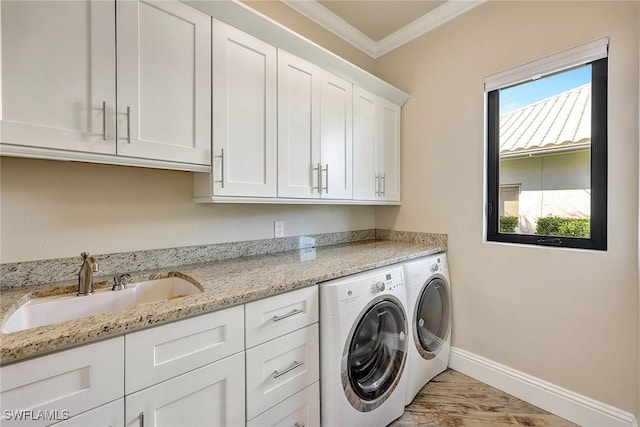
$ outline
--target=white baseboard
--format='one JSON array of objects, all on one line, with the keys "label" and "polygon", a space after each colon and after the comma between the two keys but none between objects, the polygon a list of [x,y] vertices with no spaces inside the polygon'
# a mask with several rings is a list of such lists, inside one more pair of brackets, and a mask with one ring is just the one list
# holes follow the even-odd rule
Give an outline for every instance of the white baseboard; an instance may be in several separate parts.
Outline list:
[{"label": "white baseboard", "polygon": [[451,347],[449,367],[455,370],[503,391],[552,413],[584,427],[638,427],[638,421],[634,415],[619,409],[555,385],[540,379],[455,347]]}]

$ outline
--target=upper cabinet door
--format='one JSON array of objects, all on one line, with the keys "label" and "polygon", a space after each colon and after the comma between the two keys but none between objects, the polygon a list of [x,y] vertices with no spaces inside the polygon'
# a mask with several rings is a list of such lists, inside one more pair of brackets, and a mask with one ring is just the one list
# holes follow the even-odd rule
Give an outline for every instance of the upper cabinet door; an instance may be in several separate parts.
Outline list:
[{"label": "upper cabinet door", "polygon": [[284,51],[278,50],[278,197],[307,198],[316,198],[320,196],[319,189],[320,141],[320,89],[321,69]]},{"label": "upper cabinet door", "polygon": [[107,154],[115,154],[115,3],[106,1],[1,1],[1,27],[2,99],[0,111],[0,142],[6,144]]},{"label": "upper cabinet door", "polygon": [[379,96],[373,94],[355,86],[354,91],[354,164],[353,174],[354,186],[354,199],[391,202],[400,202],[400,143],[401,107]]},{"label": "upper cabinet door", "polygon": [[352,114],[353,110],[352,83],[343,80],[327,72],[323,72],[321,82],[321,173],[321,197],[333,199],[352,199],[353,195],[352,176],[353,167],[352,162],[353,155],[352,132]]},{"label": "upper cabinet door", "polygon": [[178,1],[137,1],[123,0],[117,2],[117,15],[118,79],[117,83],[118,105],[117,113],[118,131],[118,155],[149,159],[207,165],[211,165],[211,17]]},{"label": "upper cabinet door", "polygon": [[228,196],[275,197],[277,193],[277,147],[276,48],[256,38],[214,19],[213,28],[213,169],[213,195]]},{"label": "upper cabinet door", "polygon": [[379,190],[381,198],[387,201],[400,201],[400,156],[401,134],[401,107],[380,97],[378,120],[380,127],[379,135],[380,155],[380,186]]},{"label": "upper cabinet door", "polygon": [[379,103],[376,96],[358,87],[354,87],[353,126],[353,150],[354,154],[353,171],[354,199],[359,200],[377,200],[380,189],[379,154],[379,136],[377,115]]}]

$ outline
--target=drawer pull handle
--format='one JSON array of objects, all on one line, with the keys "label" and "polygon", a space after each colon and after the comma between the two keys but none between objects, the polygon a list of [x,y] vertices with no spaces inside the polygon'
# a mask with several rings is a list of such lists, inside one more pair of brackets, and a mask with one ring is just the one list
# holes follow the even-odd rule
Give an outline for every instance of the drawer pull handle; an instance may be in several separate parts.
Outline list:
[{"label": "drawer pull handle", "polygon": [[286,314],[279,316],[273,316],[272,319],[273,322],[277,322],[287,318],[304,312],[304,309],[295,309],[290,312]]},{"label": "drawer pull handle", "polygon": [[299,423],[297,421],[294,425],[294,427],[305,427],[307,426],[303,423]]},{"label": "drawer pull handle", "polygon": [[298,362],[294,361],[289,367],[282,371],[274,371],[273,374],[273,378],[277,378],[301,366],[305,364],[304,363],[303,361]]},{"label": "drawer pull handle", "polygon": [[139,421],[139,423],[140,427],[144,427],[144,412],[141,412],[138,417]]}]

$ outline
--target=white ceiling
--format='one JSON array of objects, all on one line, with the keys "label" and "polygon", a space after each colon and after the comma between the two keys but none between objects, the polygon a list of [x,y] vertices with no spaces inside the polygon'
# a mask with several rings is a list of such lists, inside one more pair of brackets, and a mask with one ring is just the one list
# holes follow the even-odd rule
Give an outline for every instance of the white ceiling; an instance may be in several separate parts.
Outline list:
[{"label": "white ceiling", "polygon": [[372,57],[376,58],[402,45],[477,6],[486,0],[451,0],[445,1],[431,0],[279,0],[319,24]]},{"label": "white ceiling", "polygon": [[378,42],[423,15],[442,5],[446,1],[409,1],[401,0],[361,1],[348,0],[344,1],[326,0],[317,0],[320,4],[341,18],[374,41]]}]

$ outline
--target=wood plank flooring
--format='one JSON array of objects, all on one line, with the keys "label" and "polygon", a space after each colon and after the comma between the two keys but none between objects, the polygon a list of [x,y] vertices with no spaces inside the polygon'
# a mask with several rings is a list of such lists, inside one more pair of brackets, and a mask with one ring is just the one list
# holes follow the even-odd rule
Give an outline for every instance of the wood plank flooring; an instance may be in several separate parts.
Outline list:
[{"label": "wood plank flooring", "polygon": [[452,426],[458,427],[517,426],[538,427],[542,426],[567,427],[576,425],[568,421],[467,376],[449,369],[436,377],[421,390],[410,405],[406,407],[405,412],[402,417],[391,423],[389,427],[412,427],[435,426],[439,427]]}]

